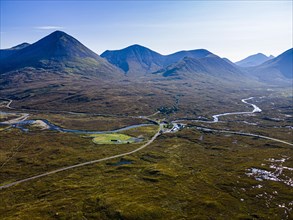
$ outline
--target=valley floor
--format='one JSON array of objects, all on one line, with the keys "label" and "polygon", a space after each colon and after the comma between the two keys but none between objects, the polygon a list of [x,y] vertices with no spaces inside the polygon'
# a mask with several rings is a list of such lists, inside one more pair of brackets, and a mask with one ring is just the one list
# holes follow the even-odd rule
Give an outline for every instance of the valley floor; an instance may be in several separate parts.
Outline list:
[{"label": "valley floor", "polygon": [[[238,94],[233,100],[219,97],[212,103],[208,96],[205,102],[198,100],[202,105],[196,104],[196,100],[190,101],[188,95],[174,97],[175,105],[160,108],[160,112],[145,110],[148,114],[125,115],[67,112],[63,110],[59,112],[21,109],[10,99],[2,100],[1,111],[9,114],[1,114],[0,122],[11,122],[0,125],[0,176],[1,196],[0,219],[179,219],[293,219],[293,201],[292,197],[293,177],[292,139],[293,126],[292,97],[285,89],[272,92],[260,91],[255,95],[250,92]],[[74,130],[85,131],[107,131],[112,130],[121,135],[111,136],[106,142],[98,143],[92,140],[97,137],[84,132],[71,132]],[[240,95],[256,96],[248,101],[260,108],[261,112],[253,112],[252,106],[241,101]],[[228,112],[246,112],[246,114],[232,114],[220,116],[215,124],[212,115],[223,114]],[[60,171],[22,182],[15,182],[34,176],[56,170]],[[36,124],[28,123],[21,126],[12,126],[16,121],[40,121]],[[111,143],[130,139],[137,138],[143,142],[123,143]],[[59,170],[76,164],[85,164],[74,168]],[[126,127],[138,124],[149,124],[141,127]],[[128,129],[116,131],[124,126]],[[56,129],[49,129],[52,123]]]}]

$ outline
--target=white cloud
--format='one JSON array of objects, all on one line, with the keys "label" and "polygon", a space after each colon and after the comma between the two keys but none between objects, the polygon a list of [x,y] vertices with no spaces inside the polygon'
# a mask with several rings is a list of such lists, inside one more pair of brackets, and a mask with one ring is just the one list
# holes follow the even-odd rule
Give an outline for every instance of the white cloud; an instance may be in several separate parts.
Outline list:
[{"label": "white cloud", "polygon": [[39,27],[35,27],[35,29],[44,30],[54,30],[59,29],[57,30],[64,29],[63,27],[59,26],[37,26]]}]

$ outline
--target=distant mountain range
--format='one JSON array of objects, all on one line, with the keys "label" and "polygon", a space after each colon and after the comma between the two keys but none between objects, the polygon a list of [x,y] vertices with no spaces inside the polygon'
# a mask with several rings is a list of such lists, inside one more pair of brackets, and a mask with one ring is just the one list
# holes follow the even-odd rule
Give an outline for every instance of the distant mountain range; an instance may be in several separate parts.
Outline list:
[{"label": "distant mountain range", "polygon": [[[288,83],[288,79],[292,79],[292,48],[275,58],[268,57],[260,53],[255,55],[250,56],[241,61],[234,63],[225,58],[221,58],[209,51],[204,49],[200,49],[187,51],[181,51],[168,55],[162,55],[145,47],[138,45],[133,45],[120,50],[106,51],[99,56],[79,42],[79,41],[65,33],[60,31],[56,31],[33,44],[24,43],[12,48],[4,50],[0,50],[0,74],[11,72],[21,74],[21,70],[27,68],[34,68],[31,71],[40,69],[48,71],[53,71],[58,74],[76,74],[97,77],[102,80],[111,78],[112,79],[126,78],[129,80],[147,76],[148,77],[158,77],[174,79],[203,80],[207,77],[212,77],[220,80],[233,81],[247,80],[247,78],[256,79],[262,82],[273,82],[276,76],[279,82],[283,81]],[[29,77],[32,82],[34,77]]]},{"label": "distant mountain range", "polygon": [[269,60],[274,58],[274,56],[270,55],[271,56],[267,56],[261,53],[259,53],[249,56],[246,58],[237,62],[234,63],[237,65],[243,67],[248,67],[257,66]]},{"label": "distant mountain range", "polygon": [[163,107],[174,108],[180,96],[180,111],[195,112],[186,106],[197,104],[197,97],[201,96],[200,100],[205,100],[204,96],[220,96],[226,93],[243,89],[248,90],[256,88],[265,88],[272,85],[283,86],[292,86],[292,49],[257,66],[242,67],[205,49],[181,51],[168,55],[162,55],[141,45],[133,45],[121,50],[111,51],[106,51],[100,56],[89,49],[74,38],[63,32],[56,31],[32,44],[23,43],[7,50],[0,50],[0,89],[1,97],[17,100],[14,105],[18,108],[58,110],[69,111],[126,114],[130,112],[135,115],[147,111],[147,115]]}]

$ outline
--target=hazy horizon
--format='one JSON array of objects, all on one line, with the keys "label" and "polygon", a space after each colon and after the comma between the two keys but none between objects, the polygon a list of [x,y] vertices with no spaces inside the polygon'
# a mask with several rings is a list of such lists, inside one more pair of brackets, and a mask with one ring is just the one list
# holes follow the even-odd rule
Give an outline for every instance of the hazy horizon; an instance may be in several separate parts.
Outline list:
[{"label": "hazy horizon", "polygon": [[235,62],[253,54],[260,53],[277,56],[292,47],[292,1],[260,1],[254,2],[240,1],[236,2],[222,1],[168,1],[141,1],[137,2],[129,1],[85,1],[81,2],[75,1],[44,1],[40,2],[34,1],[1,1],[1,34],[0,45],[1,49],[8,48],[24,42],[33,43],[56,30],[61,30],[73,36],[99,55],[106,50],[114,50],[121,49],[134,44],[138,44],[147,47],[164,55],[178,51],[204,48],[220,56],[230,59]]}]

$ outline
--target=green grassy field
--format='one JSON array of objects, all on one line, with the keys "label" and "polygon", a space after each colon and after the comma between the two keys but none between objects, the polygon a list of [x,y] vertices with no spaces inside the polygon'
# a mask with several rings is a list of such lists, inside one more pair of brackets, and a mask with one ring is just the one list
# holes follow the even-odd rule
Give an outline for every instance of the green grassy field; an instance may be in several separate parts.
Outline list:
[{"label": "green grassy field", "polygon": [[121,134],[115,133],[117,134],[95,134],[88,136],[93,138],[92,141],[96,144],[126,144],[133,143],[134,141],[131,136],[125,135],[126,134]]}]

